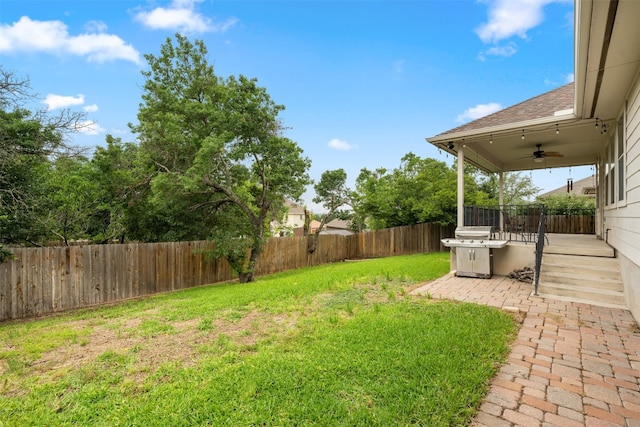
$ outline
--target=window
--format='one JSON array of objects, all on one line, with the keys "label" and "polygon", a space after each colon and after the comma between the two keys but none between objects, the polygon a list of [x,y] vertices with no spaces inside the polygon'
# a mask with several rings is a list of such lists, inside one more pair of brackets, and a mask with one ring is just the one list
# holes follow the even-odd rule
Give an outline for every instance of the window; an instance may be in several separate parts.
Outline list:
[{"label": "window", "polygon": [[610,171],[609,182],[609,204],[615,204],[615,159],[615,145],[612,140],[609,145],[609,149],[608,158]]},{"label": "window", "polygon": [[604,174],[605,172],[604,181],[604,202],[606,206],[610,205],[612,198],[611,193],[613,178],[613,173],[611,161],[612,158],[611,153],[611,149],[613,145],[610,140],[609,143],[606,147],[604,155]]},{"label": "window", "polygon": [[618,186],[618,201],[620,202],[625,200],[625,192],[626,194],[625,185],[626,172],[625,167],[625,149],[626,141],[624,129],[624,121],[622,117],[618,122],[617,127],[616,137],[617,141],[617,156]]},{"label": "window", "polygon": [[604,187],[605,206],[623,206],[625,201],[626,193],[626,170],[625,166],[626,146],[626,140],[624,120],[624,115],[618,121],[616,125],[614,134],[606,146],[604,164],[605,168]]}]

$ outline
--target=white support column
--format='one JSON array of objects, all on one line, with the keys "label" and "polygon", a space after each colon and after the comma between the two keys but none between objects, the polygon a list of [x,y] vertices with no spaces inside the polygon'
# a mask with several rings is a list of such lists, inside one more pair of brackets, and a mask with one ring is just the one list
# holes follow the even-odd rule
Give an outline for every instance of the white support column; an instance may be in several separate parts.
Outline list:
[{"label": "white support column", "polygon": [[457,154],[458,167],[457,182],[457,227],[464,227],[464,151],[463,144],[459,143]]},{"label": "white support column", "polygon": [[499,198],[500,220],[500,231],[504,233],[504,213],[503,209],[504,201],[504,172],[500,170],[499,175]]}]

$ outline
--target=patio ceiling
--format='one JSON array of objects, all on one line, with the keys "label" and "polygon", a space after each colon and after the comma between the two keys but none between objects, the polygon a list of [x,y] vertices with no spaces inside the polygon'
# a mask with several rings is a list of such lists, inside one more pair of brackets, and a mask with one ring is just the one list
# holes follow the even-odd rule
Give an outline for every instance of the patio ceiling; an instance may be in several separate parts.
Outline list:
[{"label": "patio ceiling", "polygon": [[[564,87],[427,139],[431,143],[441,149],[455,155],[463,144],[465,160],[488,172],[514,171],[595,164],[608,138],[613,132],[618,115],[628,94],[627,91],[637,74],[640,61],[640,51],[636,48],[640,43],[640,26],[636,22],[640,16],[640,0],[615,0],[599,1],[583,0],[576,2],[575,82],[572,87]],[[534,161],[533,156],[537,144],[541,144],[541,150],[559,152],[563,157],[546,157],[540,162]],[[567,103],[565,88],[575,90]],[[606,124],[607,132],[602,132],[602,124]]]},{"label": "patio ceiling", "polygon": [[[429,141],[443,150],[456,155],[460,145],[464,145],[465,160],[488,172],[513,171],[595,164],[609,131],[601,133],[602,123],[596,128],[596,120],[580,120],[571,115],[566,115],[545,122],[540,120],[535,124],[522,123],[514,129],[497,130],[486,129],[481,133],[450,135],[440,141],[429,139]],[[536,162],[533,155],[539,143],[542,151],[560,153],[564,157],[553,157],[545,156],[542,161]],[[606,125],[611,128],[613,122]],[[451,142],[454,148],[449,148]]]}]

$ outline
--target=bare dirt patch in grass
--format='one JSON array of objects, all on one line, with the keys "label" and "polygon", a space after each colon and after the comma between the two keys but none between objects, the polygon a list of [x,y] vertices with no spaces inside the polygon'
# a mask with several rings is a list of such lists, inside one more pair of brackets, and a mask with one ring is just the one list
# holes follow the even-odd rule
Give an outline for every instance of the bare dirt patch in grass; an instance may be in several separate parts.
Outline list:
[{"label": "bare dirt patch in grass", "polygon": [[92,362],[107,352],[136,355],[135,371],[151,373],[162,364],[174,362],[184,366],[194,366],[202,357],[197,347],[214,341],[223,334],[237,344],[243,346],[252,346],[264,338],[273,334],[285,332],[294,327],[297,321],[297,315],[278,314],[274,315],[256,311],[252,311],[233,321],[222,319],[215,319],[210,330],[200,330],[202,319],[192,319],[184,321],[166,323],[172,326],[171,331],[150,336],[142,336],[135,331],[143,322],[139,319],[128,319],[120,324],[108,321],[96,326],[93,319],[72,322],[75,329],[91,328],[91,333],[79,342],[71,343],[43,354],[41,358],[32,362],[30,367],[33,375],[53,375],[57,372],[67,372]]}]

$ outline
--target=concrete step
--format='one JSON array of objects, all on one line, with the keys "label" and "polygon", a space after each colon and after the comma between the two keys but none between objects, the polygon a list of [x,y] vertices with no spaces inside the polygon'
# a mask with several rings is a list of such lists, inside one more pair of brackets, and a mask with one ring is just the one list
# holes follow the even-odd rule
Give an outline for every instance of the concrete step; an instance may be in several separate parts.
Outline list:
[{"label": "concrete step", "polygon": [[591,304],[625,308],[624,284],[621,279],[619,259],[610,257],[545,253],[543,256],[539,282],[538,295]]},{"label": "concrete step", "polygon": [[605,278],[592,275],[557,272],[550,272],[542,270],[540,274],[540,283],[559,284],[573,286],[579,289],[602,289],[623,292],[624,288],[621,280],[613,278]]},{"label": "concrete step", "polygon": [[555,264],[570,264],[590,266],[598,266],[618,268],[619,264],[617,258],[613,257],[588,256],[582,255],[559,254],[553,253],[549,253],[543,252],[543,262],[549,262]]},{"label": "concrete step", "polygon": [[550,254],[560,254],[573,255],[590,256],[615,258],[615,252],[613,248],[603,241],[594,240],[586,242],[559,241],[562,243],[560,243],[545,245],[543,249],[543,253]]},{"label": "concrete step", "polygon": [[546,283],[541,283],[538,288],[538,294],[543,297],[554,298],[576,302],[581,302],[595,305],[622,308],[627,308],[623,292],[604,289],[598,289],[578,287],[569,285]]}]

